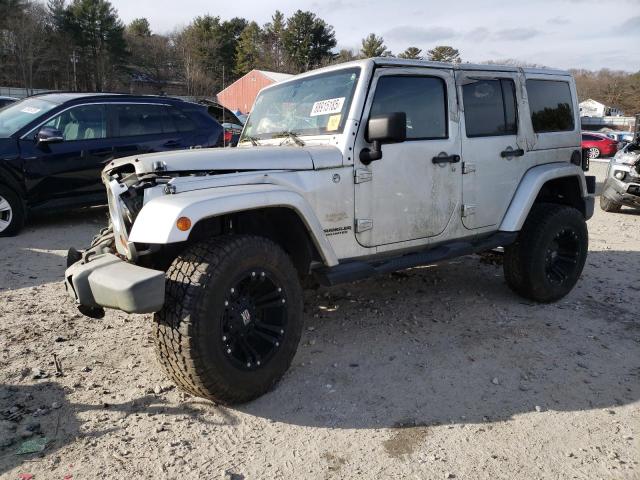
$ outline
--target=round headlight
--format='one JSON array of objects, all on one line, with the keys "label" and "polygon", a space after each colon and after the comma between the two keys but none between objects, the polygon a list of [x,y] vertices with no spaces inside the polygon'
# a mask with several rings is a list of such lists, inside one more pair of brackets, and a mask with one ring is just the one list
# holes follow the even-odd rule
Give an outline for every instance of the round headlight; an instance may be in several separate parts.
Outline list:
[{"label": "round headlight", "polygon": [[623,171],[615,171],[614,173],[614,177],[619,180],[620,180],[624,179],[625,175],[625,172]]}]

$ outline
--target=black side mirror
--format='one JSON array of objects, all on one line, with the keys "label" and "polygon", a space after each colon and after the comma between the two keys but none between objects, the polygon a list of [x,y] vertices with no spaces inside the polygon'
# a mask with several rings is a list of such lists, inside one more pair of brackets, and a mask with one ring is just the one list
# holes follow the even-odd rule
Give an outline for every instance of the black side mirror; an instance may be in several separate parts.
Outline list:
[{"label": "black side mirror", "polygon": [[367,123],[367,128],[365,138],[373,144],[371,149],[367,148],[363,149],[360,153],[360,159],[363,164],[367,165],[371,162],[382,158],[381,144],[386,143],[400,143],[406,140],[406,112],[394,112],[381,115],[372,116]]},{"label": "black side mirror", "polygon": [[63,132],[58,129],[51,127],[43,127],[36,136],[36,140],[38,144],[45,144],[56,143],[64,141],[64,136]]}]

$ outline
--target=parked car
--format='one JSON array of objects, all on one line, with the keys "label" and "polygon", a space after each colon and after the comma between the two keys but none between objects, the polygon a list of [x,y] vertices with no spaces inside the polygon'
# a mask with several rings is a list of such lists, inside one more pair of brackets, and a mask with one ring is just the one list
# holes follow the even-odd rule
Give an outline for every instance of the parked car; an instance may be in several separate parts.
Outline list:
[{"label": "parked car", "polygon": [[224,142],[222,126],[211,117],[204,106],[164,97],[104,94],[56,93],[33,96],[0,110],[0,235],[11,235],[19,232],[29,211],[73,208],[106,203],[106,197],[100,175],[101,170],[115,158],[141,154],[190,148],[222,146]]},{"label": "parked car", "polygon": [[198,101],[198,103],[207,107],[209,114],[219,123],[224,127],[224,146],[236,146],[237,144],[245,122],[239,118],[236,114],[216,101],[209,99],[202,99]]},{"label": "parked car", "polygon": [[640,209],[640,114],[636,116],[636,131],[631,134],[633,140],[616,153],[616,155],[610,160],[605,181],[603,187],[603,191],[600,197],[600,205],[602,209],[607,212],[618,212],[622,206],[630,207],[636,209]]},{"label": "parked car", "polygon": [[592,133],[586,133],[582,132],[582,148],[587,150],[590,159],[595,159],[601,157],[612,157],[618,150],[618,142],[604,135]]},{"label": "parked car", "polygon": [[286,371],[295,355],[304,322],[302,285],[307,282],[335,285],[504,246],[504,280],[514,292],[534,302],[549,303],[563,298],[577,284],[588,254],[587,220],[593,215],[595,176],[585,177],[580,145],[579,114],[575,83],[570,73],[547,69],[426,62],[389,58],[376,58],[341,64],[302,74],[264,88],[257,98],[237,148],[180,152],[121,159],[109,164],[102,173],[110,200],[111,229],[105,229],[85,252],[69,249],[64,279],[68,293],[84,314],[99,318],[107,307],[131,313],[155,313],[153,327],[158,359],[169,377],[190,393],[227,404],[248,401],[270,390]]},{"label": "parked car", "polygon": [[13,97],[5,96],[0,96],[0,109],[10,104],[14,103],[19,100],[18,99]]}]

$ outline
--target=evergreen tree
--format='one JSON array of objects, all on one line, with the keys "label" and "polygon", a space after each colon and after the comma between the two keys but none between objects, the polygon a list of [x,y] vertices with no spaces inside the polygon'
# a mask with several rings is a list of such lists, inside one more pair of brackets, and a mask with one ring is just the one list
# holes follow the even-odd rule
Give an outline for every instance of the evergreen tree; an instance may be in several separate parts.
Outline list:
[{"label": "evergreen tree", "polygon": [[428,51],[428,60],[433,61],[445,62],[454,63],[461,63],[460,54],[458,50],[450,46],[438,46]]},{"label": "evergreen tree", "polygon": [[399,58],[408,59],[415,59],[422,60],[423,58],[421,55],[422,50],[416,47],[408,47],[406,50],[398,55]]},{"label": "evergreen tree", "polygon": [[293,72],[303,72],[320,65],[327,60],[332,58],[331,50],[336,44],[334,28],[311,12],[298,10],[288,19],[284,33],[283,42]]},{"label": "evergreen tree", "polygon": [[237,47],[235,67],[234,74],[239,77],[246,74],[253,69],[261,66],[263,59],[262,48],[262,31],[256,22],[251,22],[245,28],[240,36]]},{"label": "evergreen tree", "polygon": [[271,70],[280,72],[286,70],[286,55],[284,45],[284,34],[286,27],[286,22],[283,12],[276,10],[271,21],[264,26],[263,31],[263,38],[265,54],[265,67]]},{"label": "evergreen tree", "polygon": [[387,56],[391,56],[391,53],[384,44],[384,39],[375,35],[374,33],[370,33],[367,37],[362,39],[362,46],[360,51],[361,57],[366,58]]}]

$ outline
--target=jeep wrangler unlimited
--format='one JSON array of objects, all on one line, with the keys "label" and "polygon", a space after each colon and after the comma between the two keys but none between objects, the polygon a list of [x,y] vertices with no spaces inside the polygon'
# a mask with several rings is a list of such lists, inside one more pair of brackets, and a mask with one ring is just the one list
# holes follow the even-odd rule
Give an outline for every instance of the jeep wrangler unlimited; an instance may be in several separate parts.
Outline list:
[{"label": "jeep wrangler unlimited", "polygon": [[584,177],[580,147],[580,128],[574,80],[567,72],[512,67],[461,65],[383,58],[341,64],[303,74],[266,88],[259,94],[236,149],[183,151],[127,157],[108,164],[102,175],[109,199],[110,224],[83,253],[70,249],[65,277],[67,290],[87,316],[100,317],[106,307],[133,313],[154,313],[153,329],[160,363],[176,383],[193,394],[226,404],[246,402],[270,390],[290,366],[301,335],[303,316],[302,282],[310,279],[329,286],[503,246],[505,281],[515,293],[537,302],[552,302],[565,296],[575,285],[584,266],[588,245],[587,219],[593,214],[595,177]]}]

